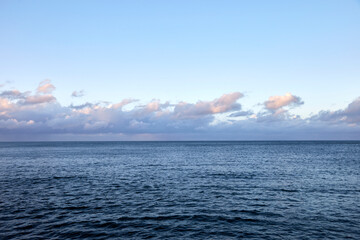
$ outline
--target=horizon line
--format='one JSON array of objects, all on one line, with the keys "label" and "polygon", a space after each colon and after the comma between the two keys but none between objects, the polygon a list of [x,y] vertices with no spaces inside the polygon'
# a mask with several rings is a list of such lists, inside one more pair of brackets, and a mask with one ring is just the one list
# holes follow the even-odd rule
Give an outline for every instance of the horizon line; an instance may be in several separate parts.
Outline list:
[{"label": "horizon line", "polygon": [[359,140],[336,140],[332,139],[334,140],[55,140],[25,141],[0,141],[0,143],[38,143],[57,142],[360,142],[360,138]]}]

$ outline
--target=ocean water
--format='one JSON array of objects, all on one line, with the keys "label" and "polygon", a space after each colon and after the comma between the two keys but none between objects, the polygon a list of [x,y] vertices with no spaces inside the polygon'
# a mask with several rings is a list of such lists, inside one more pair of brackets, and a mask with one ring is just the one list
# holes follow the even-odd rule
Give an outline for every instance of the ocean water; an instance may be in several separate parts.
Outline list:
[{"label": "ocean water", "polygon": [[30,143],[0,143],[0,239],[217,239],[360,239],[360,142],[46,142]]}]

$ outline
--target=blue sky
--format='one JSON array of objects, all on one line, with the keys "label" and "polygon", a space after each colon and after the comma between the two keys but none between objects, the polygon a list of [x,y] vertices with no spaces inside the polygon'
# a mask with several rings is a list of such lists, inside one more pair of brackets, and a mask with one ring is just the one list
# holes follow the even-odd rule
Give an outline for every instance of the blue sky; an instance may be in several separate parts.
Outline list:
[{"label": "blue sky", "polygon": [[[344,119],[344,116],[335,118],[336,111],[345,111],[360,96],[360,3],[354,0],[319,0],[319,1],[0,1],[0,91],[34,91],[9,100],[12,106],[24,104],[25,97],[38,94],[51,94],[56,99],[35,105],[31,111],[41,110],[48,113],[53,111],[55,104],[64,108],[88,103],[93,107],[103,100],[108,104],[121,102],[123,99],[137,99],[139,101],[124,105],[122,111],[131,111],[152,102],[170,103],[166,111],[172,111],[181,102],[196,104],[198,101],[211,102],[225,94],[239,92],[242,96],[236,100],[241,106],[242,111],[249,111],[249,117],[258,119],[262,127],[282,132],[283,127],[261,122],[261,116],[274,114],[275,110],[287,110],[286,116],[281,116],[279,121],[286,125],[295,115],[307,124],[310,118],[315,118],[323,111],[333,112],[333,119]],[[229,108],[226,111],[208,113],[211,120],[205,121],[201,127],[229,124],[227,116],[240,108]],[[0,120],[8,121],[15,118],[18,121],[32,121],[31,117],[38,113],[31,112],[29,109],[17,108],[16,113],[4,112]],[[267,109],[265,102],[271,97],[290,96],[276,99],[287,104],[277,109]],[[348,121],[338,132],[359,131],[358,122]],[[230,119],[231,124],[236,120],[251,137],[251,129],[259,127],[245,127],[249,119]],[[51,84],[56,88],[43,92],[34,90],[46,79],[50,81],[42,84]],[[360,135],[341,135],[335,131],[329,138],[360,138]],[[334,124],[318,123],[317,129],[333,129]],[[17,133],[39,134],[20,127]],[[83,91],[82,98],[70,96],[74,91]],[[14,136],[14,130],[9,130],[5,123],[1,127]],[[95,134],[113,134],[110,130],[90,133]],[[185,132],[177,132],[170,137],[175,139]],[[270,132],[259,133],[259,138],[265,138]],[[223,138],[237,139],[228,132]],[[137,119],[134,115],[128,118],[147,123],[144,119]],[[148,129],[138,134],[155,134]],[[38,118],[39,124],[45,124],[47,119]],[[47,134],[60,135],[49,128]],[[30,116],[17,119],[15,116],[24,116],[26,111]],[[158,130],[163,134],[169,132],[166,128]],[[115,133],[122,134],[121,127]],[[319,133],[317,138],[326,138]],[[66,134],[72,134],[70,127]]]}]

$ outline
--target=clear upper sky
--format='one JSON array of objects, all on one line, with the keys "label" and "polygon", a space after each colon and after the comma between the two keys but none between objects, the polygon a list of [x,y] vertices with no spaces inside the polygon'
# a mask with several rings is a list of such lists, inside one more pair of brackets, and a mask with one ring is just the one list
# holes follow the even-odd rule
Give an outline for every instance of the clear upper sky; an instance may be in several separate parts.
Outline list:
[{"label": "clear upper sky", "polygon": [[[305,119],[323,110],[333,111],[345,108],[360,95],[360,2],[353,0],[305,0],[291,1],[285,0],[207,1],[29,1],[1,0],[0,5],[0,82],[3,90],[18,90],[22,92],[36,89],[41,81],[49,79],[56,88],[52,93],[60,105],[65,106],[102,101],[116,103],[126,98],[139,99],[142,105],[154,99],[175,104],[182,101],[194,103],[200,100],[211,101],[227,93],[240,92],[244,95],[239,101],[243,110],[262,111],[264,102],[272,96],[284,96],[289,93],[303,101],[293,112]],[[76,98],[71,96],[72,92],[83,90],[84,96]]]}]

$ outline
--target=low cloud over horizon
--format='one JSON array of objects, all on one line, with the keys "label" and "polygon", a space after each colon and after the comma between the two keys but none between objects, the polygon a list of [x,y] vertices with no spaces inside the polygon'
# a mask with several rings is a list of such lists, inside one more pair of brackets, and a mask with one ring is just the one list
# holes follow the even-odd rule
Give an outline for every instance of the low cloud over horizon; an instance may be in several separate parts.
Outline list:
[{"label": "low cloud over horizon", "polygon": [[[256,111],[240,104],[244,94],[240,92],[227,93],[210,100],[199,100],[194,103],[182,101],[176,103],[164,102],[155,99],[145,104],[137,104],[138,99],[123,99],[116,103],[101,102],[95,103],[86,102],[76,105],[62,106],[52,93],[57,89],[48,79],[39,84],[38,88],[34,91],[5,90],[0,93],[0,141],[45,140],[320,140],[324,139],[341,140],[360,140],[360,97],[349,103],[346,108],[334,111],[324,110],[307,118],[303,118],[296,114],[296,108],[306,103],[300,97],[289,93],[279,96],[264,97],[265,101],[259,104],[263,109]],[[73,97],[80,98],[84,95],[84,90],[71,92]],[[130,109],[123,108],[130,104],[135,105]]]}]

